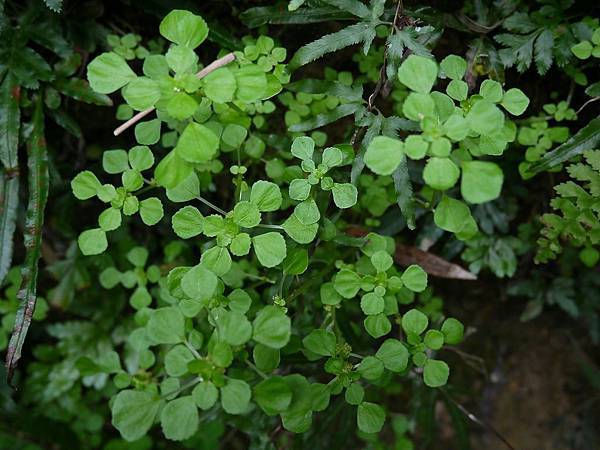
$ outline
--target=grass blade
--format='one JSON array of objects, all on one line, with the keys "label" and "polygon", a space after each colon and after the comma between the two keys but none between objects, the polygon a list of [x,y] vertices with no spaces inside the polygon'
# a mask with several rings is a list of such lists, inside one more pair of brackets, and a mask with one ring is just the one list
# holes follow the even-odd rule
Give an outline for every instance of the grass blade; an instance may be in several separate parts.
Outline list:
[{"label": "grass blade", "polygon": [[19,183],[18,175],[12,175],[0,167],[0,284],[2,283],[11,266],[13,249],[13,237],[15,229],[17,212]]},{"label": "grass blade", "polygon": [[584,151],[596,148],[600,140],[600,118],[595,118],[564,143],[544,156],[541,160],[533,164],[528,171],[533,174],[548,170],[574,157],[583,153]]},{"label": "grass blade", "polygon": [[0,88],[0,215],[0,283],[1,285],[11,265],[13,249],[13,237],[15,229],[16,213],[18,202],[19,174],[18,161],[18,146],[20,123],[20,111],[19,107],[20,87],[12,74],[8,72]]},{"label": "grass blade", "polygon": [[334,20],[356,20],[354,16],[346,12],[333,7],[304,8],[294,11],[289,11],[285,8],[277,6],[271,6],[267,7],[253,7],[243,12],[240,17],[249,28],[255,28],[265,24],[306,24],[324,22],[328,22]]},{"label": "grass blade", "polygon": [[8,347],[6,359],[7,378],[10,383],[18,363],[35,307],[37,298],[36,290],[38,266],[41,250],[42,229],[49,184],[47,154],[44,131],[44,120],[42,100],[38,95],[32,121],[32,132],[27,144],[28,160],[28,174],[29,196],[26,218],[26,223],[24,240],[26,251],[25,263],[22,270],[22,279],[20,288],[17,296],[21,303],[17,313],[10,341]]}]

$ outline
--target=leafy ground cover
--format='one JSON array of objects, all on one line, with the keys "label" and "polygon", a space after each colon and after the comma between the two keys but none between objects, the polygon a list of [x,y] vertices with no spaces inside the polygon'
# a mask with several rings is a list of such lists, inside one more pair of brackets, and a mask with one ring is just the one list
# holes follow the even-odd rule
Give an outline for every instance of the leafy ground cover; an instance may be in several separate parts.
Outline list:
[{"label": "leafy ground cover", "polygon": [[598,65],[600,34],[599,15],[584,2],[522,1],[445,3],[347,0],[197,3],[193,2],[114,2],[36,1],[0,3],[0,347],[7,357],[0,389],[0,448],[160,449],[165,448],[362,448],[375,449],[458,448],[593,448],[597,447],[600,321],[600,137]]}]

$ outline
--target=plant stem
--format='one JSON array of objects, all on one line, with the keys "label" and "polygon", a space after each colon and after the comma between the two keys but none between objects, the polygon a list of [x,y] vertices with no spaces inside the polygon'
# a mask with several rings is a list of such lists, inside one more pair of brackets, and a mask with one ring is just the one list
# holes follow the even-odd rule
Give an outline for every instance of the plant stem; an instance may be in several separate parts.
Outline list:
[{"label": "plant stem", "polygon": [[177,394],[202,381],[204,380],[200,377],[197,377],[189,381],[177,389],[174,390],[161,395],[161,398],[165,398],[169,397],[174,394]]},{"label": "plant stem", "polygon": [[202,357],[192,345],[186,340],[184,343],[185,345],[188,349],[193,354],[196,359],[202,359]]},{"label": "plant stem", "polygon": [[225,216],[227,213],[223,210],[212,203],[206,199],[200,196],[197,196],[197,199],[220,214]]},{"label": "plant stem", "polygon": [[268,376],[254,365],[253,363],[248,360],[245,360],[245,363],[251,368],[260,376],[264,379],[268,379]]},{"label": "plant stem", "polygon": [[258,227],[281,230],[284,228],[280,225],[272,224],[260,224],[256,226]]}]

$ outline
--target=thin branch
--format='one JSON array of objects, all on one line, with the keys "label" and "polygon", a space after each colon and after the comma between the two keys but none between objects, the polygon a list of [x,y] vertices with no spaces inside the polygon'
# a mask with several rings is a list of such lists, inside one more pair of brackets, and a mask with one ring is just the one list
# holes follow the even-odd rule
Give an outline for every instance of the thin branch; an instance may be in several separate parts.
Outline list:
[{"label": "thin branch", "polygon": [[275,224],[260,224],[256,226],[264,228],[281,230],[284,229],[283,226]]},{"label": "thin branch", "polygon": [[[388,55],[388,47],[386,44],[384,52],[382,65],[380,69],[378,81],[372,93],[369,95],[367,105],[367,111],[370,112],[375,108],[375,101],[380,94],[387,80],[386,70]],[[397,1],[395,13],[392,24],[392,34],[398,30],[404,28],[405,23],[401,23],[400,19],[404,17],[404,9],[402,0]],[[355,152],[358,152],[363,139],[367,131],[367,127],[360,127],[355,130],[351,139],[351,144]]]},{"label": "thin branch", "polygon": [[245,363],[259,375],[265,380],[269,378],[266,374],[259,369],[258,368],[258,367],[248,360],[245,360]]},{"label": "thin branch", "polygon": [[593,102],[600,100],[600,96],[596,96],[598,97],[594,97],[585,102],[576,112],[576,114],[578,114],[587,106]]},{"label": "thin branch", "polygon": [[201,196],[197,196],[196,198],[206,205],[214,210],[220,214],[224,216],[228,213]]},{"label": "thin branch", "polygon": [[[229,53],[223,57],[216,60],[198,72],[196,75],[197,78],[201,79],[210,73],[226,65],[235,60],[235,56],[234,53]],[[140,112],[114,130],[113,134],[117,136],[130,127],[138,122],[156,109],[153,107]]]},{"label": "thin branch", "polygon": [[504,436],[491,425],[479,418],[468,410],[460,403],[456,400],[444,389],[440,388],[440,392],[462,412],[468,419],[486,429],[497,437],[505,446],[511,450],[516,450],[508,441]]}]

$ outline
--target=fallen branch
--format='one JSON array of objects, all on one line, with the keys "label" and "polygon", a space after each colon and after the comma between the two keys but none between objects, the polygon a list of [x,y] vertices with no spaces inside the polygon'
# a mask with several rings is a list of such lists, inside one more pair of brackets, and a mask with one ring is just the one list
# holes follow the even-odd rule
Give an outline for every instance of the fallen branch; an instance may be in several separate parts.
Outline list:
[{"label": "fallen branch", "polygon": [[[234,53],[229,53],[221,58],[217,59],[201,70],[196,74],[196,78],[202,79],[210,73],[226,65],[235,60],[235,56]],[[152,107],[140,112],[114,130],[113,134],[117,136],[130,127],[138,122],[156,109]]]}]

